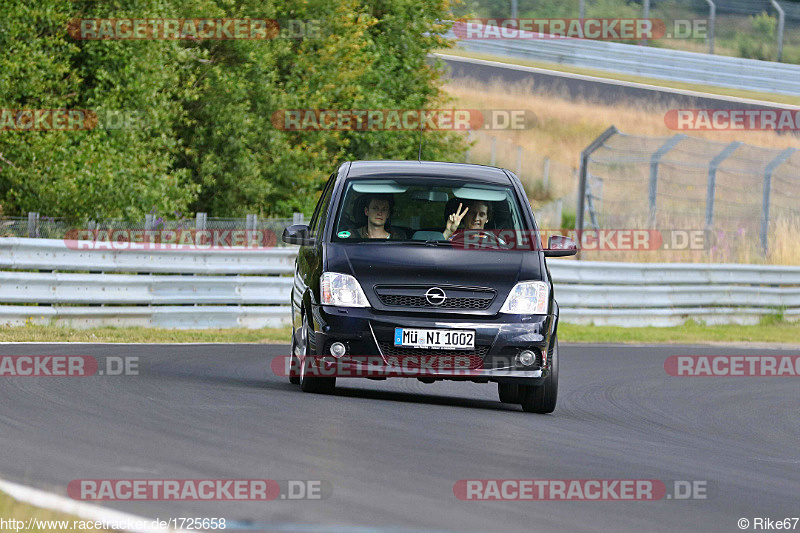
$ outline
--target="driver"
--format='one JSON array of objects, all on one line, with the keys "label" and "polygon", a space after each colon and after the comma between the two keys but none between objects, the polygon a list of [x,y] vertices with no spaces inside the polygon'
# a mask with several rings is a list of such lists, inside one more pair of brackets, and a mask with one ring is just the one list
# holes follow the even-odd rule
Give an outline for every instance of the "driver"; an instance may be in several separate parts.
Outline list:
[{"label": "driver", "polygon": [[463,218],[463,229],[468,230],[483,230],[492,213],[491,204],[480,200],[470,200],[462,203],[459,203],[457,209],[447,217],[446,226],[443,232],[444,238],[449,239],[458,230]]},{"label": "driver", "polygon": [[[361,238],[370,239],[403,239],[406,237],[401,232],[390,227],[389,222],[391,217],[394,205],[394,197],[390,194],[374,194],[366,197],[364,204],[364,213],[367,218],[367,223],[356,230],[356,234]],[[390,231],[385,230],[388,225]]]}]

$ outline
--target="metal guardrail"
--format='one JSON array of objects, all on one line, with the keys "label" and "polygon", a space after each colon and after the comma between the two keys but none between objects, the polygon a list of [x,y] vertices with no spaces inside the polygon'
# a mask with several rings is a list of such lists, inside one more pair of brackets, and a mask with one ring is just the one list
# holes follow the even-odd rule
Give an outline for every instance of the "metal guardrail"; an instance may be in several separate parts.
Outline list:
[{"label": "metal guardrail", "polygon": [[[177,328],[273,327],[290,324],[289,300],[293,282],[292,273],[296,248],[261,250],[189,251],[138,251],[72,250],[61,240],[2,238],[0,244],[0,292],[0,324],[49,323],[79,327],[106,326],[131,326]],[[653,326],[679,325],[689,318],[710,323],[756,323],[762,316],[782,312],[787,319],[800,319],[800,267],[720,264],[676,264],[594,262],[551,260],[549,265],[564,322],[602,325]]]},{"label": "metal guardrail", "polygon": [[[796,65],[642,46],[593,40],[564,38],[522,40],[458,40],[458,46],[464,50],[497,56],[555,63],[661,79],[756,91],[793,95],[800,95],[800,65]],[[447,36],[452,39],[457,39],[452,30]]]}]

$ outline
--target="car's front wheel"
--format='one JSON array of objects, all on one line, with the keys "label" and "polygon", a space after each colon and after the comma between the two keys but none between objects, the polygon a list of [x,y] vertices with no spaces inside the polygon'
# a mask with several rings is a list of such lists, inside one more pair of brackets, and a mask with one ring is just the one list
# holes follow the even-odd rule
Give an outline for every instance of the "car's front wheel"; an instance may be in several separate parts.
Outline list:
[{"label": "car's front wheel", "polygon": [[550,362],[550,372],[543,384],[534,386],[520,385],[520,402],[524,412],[544,414],[553,412],[556,406],[558,386],[558,364],[559,360],[557,335],[555,336],[548,354]]},{"label": "car's front wheel", "polygon": [[328,394],[332,393],[335,389],[336,377],[327,377],[309,376],[308,371],[311,359],[309,345],[309,333],[310,331],[307,316],[304,315],[302,328],[301,332],[300,347],[302,351],[302,356],[300,366],[300,376],[299,378],[301,390],[305,392]]},{"label": "car's front wheel", "polygon": [[498,383],[498,390],[499,398],[502,403],[508,403],[513,404],[520,403],[521,399],[520,394],[520,388],[518,384],[510,383]]}]

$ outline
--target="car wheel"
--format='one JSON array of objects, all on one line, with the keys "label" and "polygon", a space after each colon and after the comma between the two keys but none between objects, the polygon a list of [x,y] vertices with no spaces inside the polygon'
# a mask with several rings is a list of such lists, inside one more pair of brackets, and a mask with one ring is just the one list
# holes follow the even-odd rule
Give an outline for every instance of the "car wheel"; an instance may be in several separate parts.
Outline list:
[{"label": "car wheel", "polygon": [[558,350],[558,339],[555,335],[551,348],[548,352],[548,357],[550,360],[551,369],[550,373],[543,384],[535,386],[520,386],[520,402],[524,412],[544,414],[553,412],[555,408],[557,399],[558,379],[558,363],[559,359]]},{"label": "car wheel", "polygon": [[516,404],[521,402],[520,392],[518,384],[506,383],[498,383],[498,388],[499,398],[502,403]]},{"label": "car wheel", "polygon": [[302,358],[300,364],[300,374],[299,378],[301,390],[305,392],[329,394],[335,390],[336,377],[326,377],[308,376],[307,369],[310,361],[309,336],[309,328],[307,316],[304,315],[302,328],[301,332],[300,347],[302,351]]},{"label": "car wheel", "polygon": [[292,337],[290,354],[289,377],[289,382],[294,385],[300,385],[300,379],[299,375],[295,375],[300,368],[299,364],[299,360],[297,357],[297,350],[296,333],[293,326],[292,329]]}]

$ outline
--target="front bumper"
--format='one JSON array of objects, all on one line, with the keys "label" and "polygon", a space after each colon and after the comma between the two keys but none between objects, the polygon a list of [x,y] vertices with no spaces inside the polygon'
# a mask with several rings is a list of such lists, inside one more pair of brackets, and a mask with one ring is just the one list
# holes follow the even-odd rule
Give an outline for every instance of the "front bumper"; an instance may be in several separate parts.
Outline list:
[{"label": "front bumper", "polygon": [[[481,382],[507,382],[537,384],[549,375],[549,362],[546,358],[557,316],[553,315],[513,315],[499,314],[494,316],[472,315],[409,315],[376,311],[370,308],[344,308],[329,306],[313,306],[312,311],[314,332],[311,341],[311,353],[324,370],[343,377],[417,377],[424,380],[465,380]],[[475,351],[426,350],[393,347],[395,327],[435,329],[467,329],[476,331]],[[520,366],[514,359],[521,350],[530,350],[537,354],[536,363],[530,366]],[[330,344],[337,341],[344,343],[348,350],[342,358],[334,358],[329,351]],[[463,359],[455,365],[431,364],[426,358],[438,361],[448,358]]]}]

